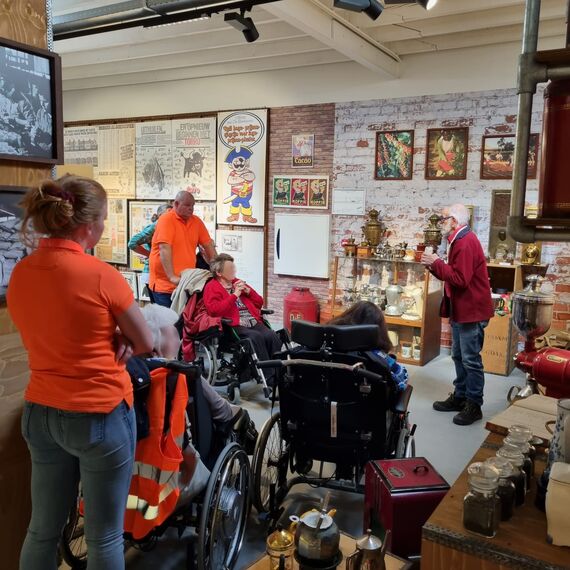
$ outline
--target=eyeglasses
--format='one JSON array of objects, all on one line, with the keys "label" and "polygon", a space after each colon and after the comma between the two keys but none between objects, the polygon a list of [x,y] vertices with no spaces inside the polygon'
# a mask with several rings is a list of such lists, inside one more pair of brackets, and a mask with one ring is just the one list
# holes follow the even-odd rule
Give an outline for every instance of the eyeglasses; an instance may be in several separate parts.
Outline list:
[{"label": "eyeglasses", "polygon": [[453,218],[453,216],[448,216],[444,217],[442,215],[439,219],[439,222],[442,223],[448,220]]}]

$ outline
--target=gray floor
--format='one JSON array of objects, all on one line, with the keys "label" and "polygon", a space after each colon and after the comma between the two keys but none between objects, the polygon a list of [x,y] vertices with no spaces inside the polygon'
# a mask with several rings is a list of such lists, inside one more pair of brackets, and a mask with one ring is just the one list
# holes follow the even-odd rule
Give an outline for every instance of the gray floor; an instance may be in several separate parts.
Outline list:
[{"label": "gray floor", "polygon": [[[486,374],[484,420],[468,427],[455,426],[451,420],[453,414],[444,414],[433,411],[432,400],[447,398],[453,376],[453,364],[449,356],[442,355],[424,367],[409,367],[410,381],[414,388],[410,408],[412,421],[418,425],[416,436],[418,456],[425,456],[449,483],[453,483],[486,436],[485,421],[506,407],[506,395],[511,384],[524,384],[523,374],[516,371],[508,378]],[[127,568],[132,569],[156,569],[167,570],[185,568],[185,537],[180,542],[173,532],[162,539],[155,550],[145,553],[132,550],[127,553]],[[331,505],[339,510],[335,518],[341,529],[350,534],[357,535],[362,532],[362,496],[346,493],[334,492],[331,497]],[[246,536],[237,567],[244,570],[264,553],[264,526],[258,520],[254,509],[248,523]],[[242,394],[242,402],[260,429],[270,413],[270,403],[263,398],[258,387],[245,385]],[[309,506],[316,506],[323,495],[323,491],[299,486],[290,493],[286,505],[287,513],[301,513]]]}]

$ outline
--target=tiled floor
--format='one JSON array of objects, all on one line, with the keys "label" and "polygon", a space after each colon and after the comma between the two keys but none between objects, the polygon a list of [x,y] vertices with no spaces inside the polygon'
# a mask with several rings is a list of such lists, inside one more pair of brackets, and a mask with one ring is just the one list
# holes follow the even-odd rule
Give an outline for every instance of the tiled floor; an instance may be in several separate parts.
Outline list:
[{"label": "tiled floor", "polygon": [[[433,411],[432,400],[445,398],[448,394],[453,376],[453,364],[449,356],[443,355],[423,367],[409,367],[410,381],[414,388],[410,407],[412,421],[419,426],[416,433],[417,455],[427,457],[440,473],[451,483],[456,479],[485,437],[484,422],[506,407],[506,394],[511,384],[522,384],[525,380],[517,370],[508,378],[486,374],[484,420],[468,427],[455,426],[451,420],[453,414],[444,414]],[[185,568],[186,536],[180,541],[174,531],[161,539],[154,551],[142,553],[132,549],[127,552],[127,569],[132,570],[171,570]],[[335,518],[341,529],[350,534],[357,535],[362,532],[362,496],[348,493],[332,492],[331,504],[339,511]],[[249,520],[244,543],[237,566],[238,570],[246,568],[264,553],[265,528],[257,519],[254,508]],[[263,398],[259,387],[246,385],[242,391],[242,402],[260,429],[270,414],[270,403]],[[302,513],[308,506],[316,506],[324,494],[323,490],[300,486],[293,489],[286,502],[286,513]]]}]

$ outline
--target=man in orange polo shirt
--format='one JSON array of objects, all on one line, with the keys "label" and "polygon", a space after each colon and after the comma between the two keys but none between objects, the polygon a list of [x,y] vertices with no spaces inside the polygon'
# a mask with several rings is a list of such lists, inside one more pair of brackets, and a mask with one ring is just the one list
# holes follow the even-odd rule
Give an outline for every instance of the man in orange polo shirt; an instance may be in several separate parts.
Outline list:
[{"label": "man in orange polo shirt", "polygon": [[183,270],[196,268],[196,250],[199,245],[203,248],[205,258],[208,262],[217,255],[214,242],[210,236],[202,220],[193,215],[195,199],[188,191],[181,191],[176,196],[172,210],[162,215],[158,221],[152,241],[150,260],[150,278],[149,283],[153,302],[163,306],[170,307],[172,294],[180,280],[180,275]]}]

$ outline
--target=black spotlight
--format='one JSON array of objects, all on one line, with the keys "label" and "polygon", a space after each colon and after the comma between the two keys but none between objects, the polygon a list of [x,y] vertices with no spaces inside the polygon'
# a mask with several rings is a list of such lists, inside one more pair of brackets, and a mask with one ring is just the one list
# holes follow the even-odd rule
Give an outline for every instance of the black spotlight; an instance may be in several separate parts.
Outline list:
[{"label": "black spotlight", "polygon": [[356,12],[365,12],[370,19],[375,20],[382,14],[383,7],[378,0],[334,0],[334,7]]},{"label": "black spotlight", "polygon": [[437,4],[438,0],[416,0],[417,4],[418,4],[424,8],[424,9],[429,10],[431,9]]},{"label": "black spotlight", "polygon": [[245,16],[244,11],[240,14],[233,12],[224,14],[224,21],[228,23],[237,30],[242,32],[247,42],[250,43],[256,41],[259,37],[259,33],[252,19]]}]

